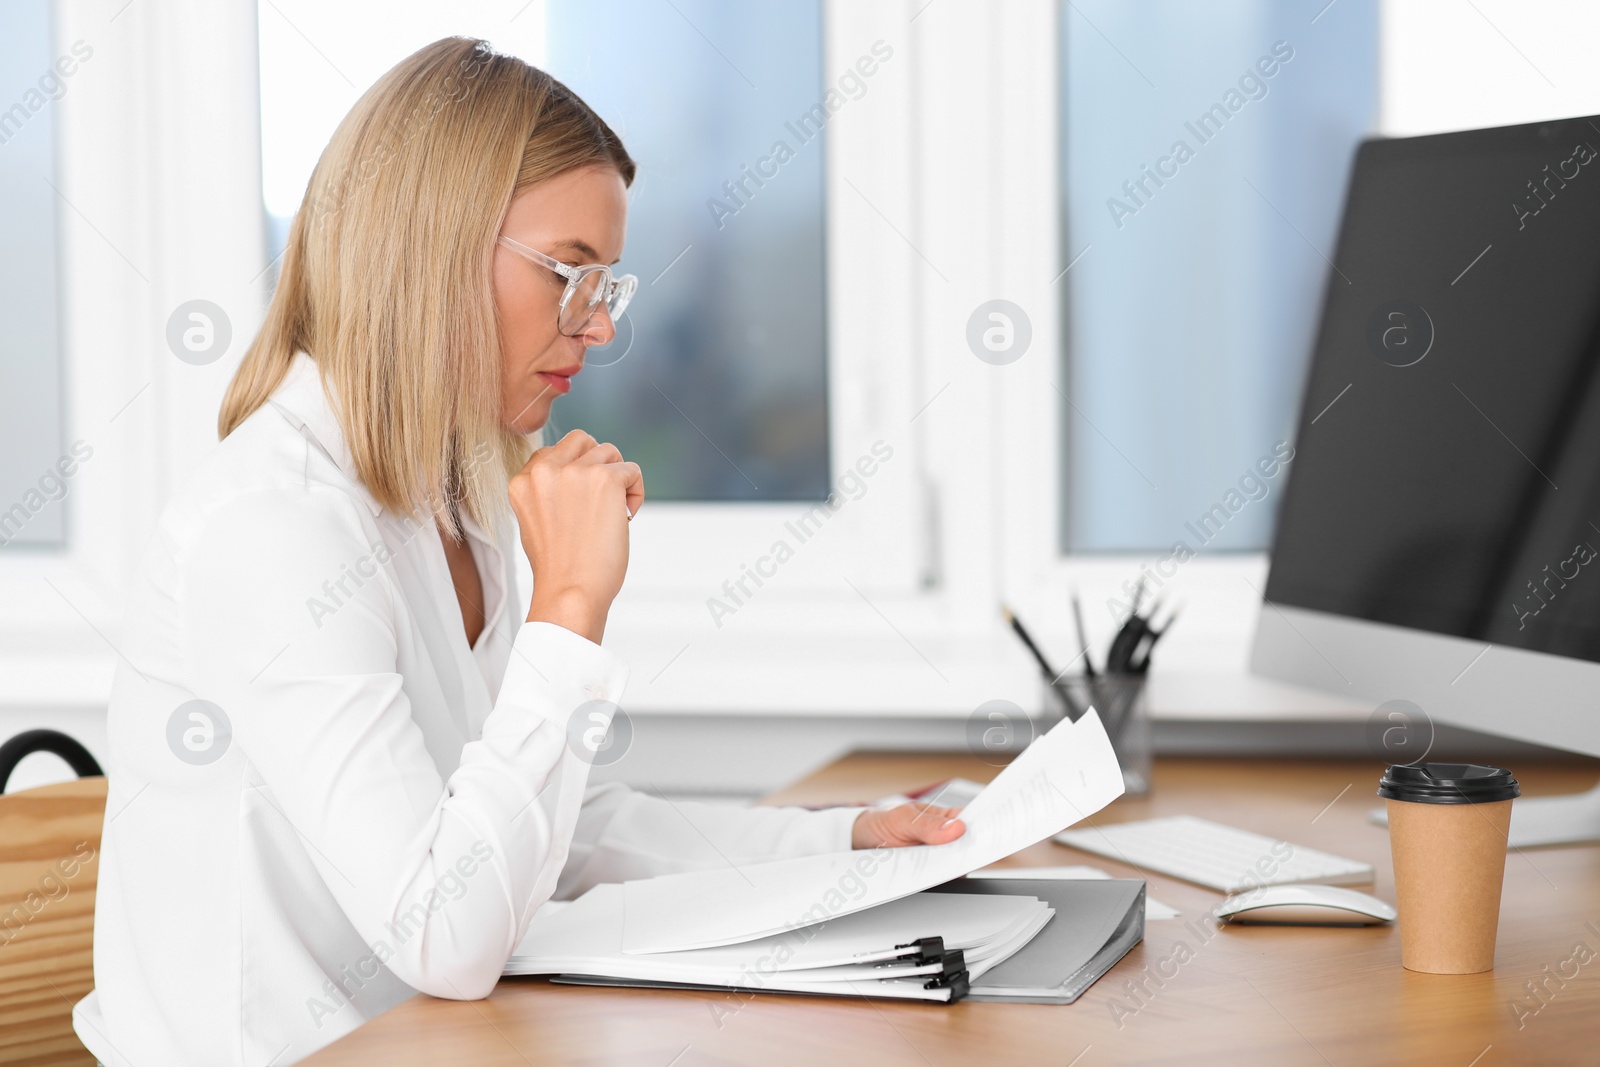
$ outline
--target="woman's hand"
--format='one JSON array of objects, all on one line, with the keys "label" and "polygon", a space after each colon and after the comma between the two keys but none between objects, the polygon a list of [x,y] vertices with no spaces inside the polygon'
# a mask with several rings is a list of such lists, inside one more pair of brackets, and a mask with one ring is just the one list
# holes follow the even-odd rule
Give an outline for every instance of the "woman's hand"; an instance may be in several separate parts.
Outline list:
[{"label": "woman's hand", "polygon": [[574,429],[555,444],[537,449],[510,482],[509,495],[519,526],[521,542],[532,566],[535,585],[527,621],[547,621],[563,626],[599,644],[609,609],[624,580],[629,552],[628,523],[645,496],[639,465],[624,461],[617,447],[597,441],[587,433]]},{"label": "woman's hand", "polygon": [[863,849],[947,843],[961,836],[966,829],[959,817],[960,809],[913,803],[884,809],[869,809],[858,816],[852,828],[852,849]]}]

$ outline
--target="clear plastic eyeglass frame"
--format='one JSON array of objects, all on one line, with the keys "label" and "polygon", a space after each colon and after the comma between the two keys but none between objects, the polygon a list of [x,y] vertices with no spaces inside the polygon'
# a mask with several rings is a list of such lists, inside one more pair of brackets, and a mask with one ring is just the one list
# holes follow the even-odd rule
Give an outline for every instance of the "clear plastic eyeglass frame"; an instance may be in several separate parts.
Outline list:
[{"label": "clear plastic eyeglass frame", "polygon": [[602,300],[613,323],[619,318],[637,290],[638,278],[630,274],[614,276],[609,266],[602,264],[571,266],[501,234],[498,242],[531,262],[555,272],[567,281],[558,309],[558,329],[564,336],[575,336],[587,326]]}]

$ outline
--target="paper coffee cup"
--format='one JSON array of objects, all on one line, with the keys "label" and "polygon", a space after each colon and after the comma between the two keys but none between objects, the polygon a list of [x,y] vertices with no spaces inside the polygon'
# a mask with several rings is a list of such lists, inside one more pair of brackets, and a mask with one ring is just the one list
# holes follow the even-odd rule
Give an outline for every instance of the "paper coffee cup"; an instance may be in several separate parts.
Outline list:
[{"label": "paper coffee cup", "polygon": [[1493,969],[1498,920],[1512,801],[1521,791],[1516,779],[1506,769],[1470,764],[1430,763],[1386,768],[1377,795],[1386,798],[1399,918],[1403,966],[1409,970],[1440,974],[1476,973]]}]

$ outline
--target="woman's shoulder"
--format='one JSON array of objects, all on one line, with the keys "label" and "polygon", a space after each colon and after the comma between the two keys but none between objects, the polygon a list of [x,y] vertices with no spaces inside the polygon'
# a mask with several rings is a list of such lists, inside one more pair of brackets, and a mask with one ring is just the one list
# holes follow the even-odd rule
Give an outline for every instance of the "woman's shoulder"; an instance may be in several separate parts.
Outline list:
[{"label": "woman's shoulder", "polygon": [[199,539],[220,536],[230,538],[269,536],[294,541],[310,536],[365,543],[369,538],[368,526],[377,512],[364,488],[349,476],[323,447],[269,402],[253,413],[216,446],[182,482],[169,501],[159,521],[160,532],[174,549],[181,550]]}]

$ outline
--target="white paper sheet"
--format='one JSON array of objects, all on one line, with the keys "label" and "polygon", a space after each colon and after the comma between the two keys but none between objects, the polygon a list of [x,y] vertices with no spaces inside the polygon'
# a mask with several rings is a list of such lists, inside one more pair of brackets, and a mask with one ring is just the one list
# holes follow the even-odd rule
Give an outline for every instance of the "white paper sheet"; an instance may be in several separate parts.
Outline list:
[{"label": "white paper sheet", "polygon": [[[1105,870],[1089,866],[1055,866],[1051,867],[1020,867],[990,868],[972,872],[968,878],[1031,879],[1111,879],[1111,875]],[[1181,916],[1181,911],[1146,895],[1146,921],[1170,920]]]},{"label": "white paper sheet", "polygon": [[1124,792],[1121,771],[1097,713],[1092,709],[1076,722],[1064,720],[1018,755],[962,813],[967,833],[946,845],[837,852],[760,864],[684,873],[625,883],[624,952],[632,954],[680,951],[738,943],[883,904],[963,875],[1045,839],[1099,810]]}]

